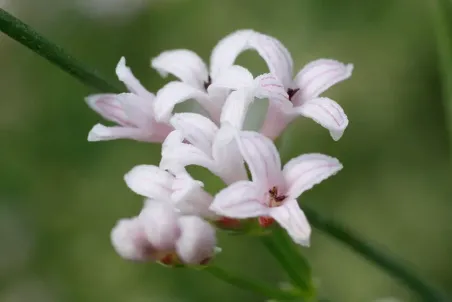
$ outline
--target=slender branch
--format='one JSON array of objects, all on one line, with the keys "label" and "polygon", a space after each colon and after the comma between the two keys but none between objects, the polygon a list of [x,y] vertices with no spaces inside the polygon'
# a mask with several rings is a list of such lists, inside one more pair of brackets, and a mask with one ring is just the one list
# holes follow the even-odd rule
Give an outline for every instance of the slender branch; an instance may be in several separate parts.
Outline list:
[{"label": "slender branch", "polygon": [[54,44],[39,34],[29,26],[4,10],[0,8],[0,30],[10,37],[33,51],[59,67],[85,84],[101,91],[108,92],[119,92],[120,90],[100,77],[96,72],[85,67],[73,57],[68,54],[60,47]]},{"label": "slender branch", "polygon": [[401,281],[413,291],[417,293],[425,301],[450,301],[426,282],[419,277],[413,272],[409,270],[397,261],[374,246],[364,241],[351,231],[347,229],[331,219],[327,219],[308,207],[304,206],[303,209],[311,224],[319,230],[333,237],[350,248],[357,253],[378,266],[389,274],[397,278]]},{"label": "slender branch", "polygon": [[264,236],[261,239],[262,242],[267,249],[280,264],[293,282],[298,286],[303,285],[304,281],[300,277],[296,267],[283,252],[275,243],[270,237]]},{"label": "slender branch", "polygon": [[300,295],[296,293],[282,290],[283,289],[269,287],[268,285],[263,284],[233,275],[221,268],[216,266],[208,266],[202,269],[202,270],[221,280],[234,286],[261,295],[266,298],[282,300],[287,301],[300,299]]},{"label": "slender branch", "polygon": [[292,241],[288,241],[284,230],[280,228],[274,228],[272,231],[272,236],[264,236],[260,238],[263,244],[285,271],[295,286],[297,286],[304,294],[309,296],[314,295],[315,290],[312,284],[311,275],[311,270],[307,262],[298,251],[297,248]]}]

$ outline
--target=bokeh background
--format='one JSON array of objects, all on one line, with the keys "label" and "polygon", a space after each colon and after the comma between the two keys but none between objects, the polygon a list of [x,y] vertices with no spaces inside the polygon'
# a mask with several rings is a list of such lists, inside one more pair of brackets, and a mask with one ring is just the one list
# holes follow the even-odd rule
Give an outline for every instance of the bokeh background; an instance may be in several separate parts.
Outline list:
[{"label": "bokeh background", "polygon": [[[339,102],[349,116],[350,124],[343,138],[334,143],[325,130],[309,120],[301,120],[291,125],[284,139],[284,148],[289,156],[305,152],[321,152],[338,157],[346,167],[338,175],[304,195],[302,201],[358,231],[363,236],[382,247],[433,283],[452,294],[452,204],[450,198],[448,136],[442,97],[431,2],[419,0],[376,1],[346,0],[290,0],[278,1],[248,0],[209,1],[169,0],[2,0],[0,4],[111,80],[116,81],[114,67],[123,54],[135,73],[152,92],[167,82],[148,66],[150,58],[167,49],[186,48],[194,50],[207,60],[213,47],[220,38],[237,29],[250,28],[275,36],[291,50],[297,70],[312,59],[325,57],[355,64],[353,78],[329,90],[326,95]],[[110,245],[109,232],[117,219],[137,214],[143,201],[128,189],[123,181],[123,174],[136,164],[156,164],[159,159],[160,146],[128,141],[88,143],[86,137],[91,127],[102,119],[87,107],[83,98],[94,91],[2,34],[0,38],[0,127],[1,131],[0,184],[0,302],[105,301],[113,302],[178,301],[262,301],[262,299],[224,284],[201,272],[166,269],[157,265],[145,265],[126,262],[117,256]],[[302,251],[310,261],[321,291],[335,301],[355,302],[371,301],[383,297],[394,297],[402,301],[417,301],[412,295],[397,282],[329,237],[314,231],[311,248]],[[276,284],[287,278],[256,239],[221,236],[223,252],[217,260],[218,264],[231,270],[260,278]],[[239,63],[251,68],[254,74],[265,71],[265,66],[252,51],[239,57]]]}]

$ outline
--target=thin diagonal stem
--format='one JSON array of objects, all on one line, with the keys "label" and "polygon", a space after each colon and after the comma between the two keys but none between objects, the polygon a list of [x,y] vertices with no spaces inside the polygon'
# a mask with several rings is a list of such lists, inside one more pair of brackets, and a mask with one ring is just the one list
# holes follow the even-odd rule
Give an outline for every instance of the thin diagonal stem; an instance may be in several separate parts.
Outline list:
[{"label": "thin diagonal stem", "polygon": [[59,67],[85,84],[101,91],[108,92],[119,92],[120,90],[100,77],[96,72],[85,67],[73,57],[66,53],[62,48],[46,39],[26,24],[4,10],[0,8],[0,30],[10,37],[33,51]]},{"label": "thin diagonal stem", "polygon": [[299,285],[304,283],[297,270],[297,268],[284,253],[275,243],[272,238],[266,236],[262,236],[261,240],[263,244],[267,249],[279,263],[285,271],[289,277],[295,284]]},{"label": "thin diagonal stem", "polygon": [[202,270],[223,281],[236,287],[261,295],[266,298],[282,300],[287,301],[291,301],[295,300],[300,299],[299,295],[295,293],[277,288],[273,288],[267,285],[246,279],[232,274],[219,267],[215,266],[208,266],[202,269]]},{"label": "thin diagonal stem", "polygon": [[333,220],[324,218],[318,213],[308,207],[304,206],[303,209],[311,224],[319,230],[331,236],[346,245],[354,251],[373,263],[388,273],[401,281],[414,292],[418,294],[425,301],[437,302],[442,301],[450,301],[424,280],[419,277],[413,272],[409,270],[397,261],[374,246],[359,238],[360,237]]},{"label": "thin diagonal stem", "polygon": [[272,230],[272,236],[262,236],[260,239],[263,244],[285,271],[294,285],[298,288],[307,296],[311,296],[315,295],[315,290],[312,285],[311,274],[311,270],[305,259],[299,252],[293,242],[287,238],[287,234],[285,230],[277,227]]}]

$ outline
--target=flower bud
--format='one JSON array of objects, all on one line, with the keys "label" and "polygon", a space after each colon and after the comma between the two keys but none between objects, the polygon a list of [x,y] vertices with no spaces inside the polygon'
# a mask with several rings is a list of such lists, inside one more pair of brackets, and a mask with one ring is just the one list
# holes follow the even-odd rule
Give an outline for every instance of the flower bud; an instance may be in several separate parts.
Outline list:
[{"label": "flower bud", "polygon": [[172,205],[168,202],[153,200],[148,200],[145,206],[139,215],[139,219],[142,223],[147,240],[159,251],[169,251],[174,250],[176,241],[180,234],[180,230],[178,222],[179,215],[175,210]]},{"label": "flower bud", "polygon": [[147,239],[143,228],[138,218],[135,217],[130,219],[123,219],[119,220],[111,232],[111,241],[114,248],[119,255],[125,259],[137,261],[143,261],[150,260],[155,251]]},{"label": "flower bud", "polygon": [[214,251],[216,244],[216,237],[214,228],[208,223],[202,219],[196,216],[184,216],[179,219],[179,223],[181,231],[181,235],[176,244],[176,250],[178,255],[183,262],[187,264],[203,264],[211,258],[213,257]]}]

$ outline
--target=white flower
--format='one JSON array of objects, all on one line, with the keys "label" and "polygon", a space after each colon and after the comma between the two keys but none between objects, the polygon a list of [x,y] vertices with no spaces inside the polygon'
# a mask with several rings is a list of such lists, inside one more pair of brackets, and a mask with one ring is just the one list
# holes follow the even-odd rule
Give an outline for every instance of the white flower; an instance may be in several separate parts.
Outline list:
[{"label": "white flower", "polygon": [[352,74],[353,64],[346,64],[330,59],[319,59],[308,64],[292,79],[293,62],[289,51],[278,41],[274,38],[256,32],[253,36],[255,40],[256,49],[266,62],[272,74],[281,80],[286,90],[293,105],[292,110],[286,110],[276,103],[270,98],[270,102],[266,118],[261,130],[264,135],[273,139],[277,137],[292,120],[301,115],[312,119],[330,131],[331,136],[335,140],[339,140],[348,124],[348,120],[342,108],[334,101],[328,98],[318,97],[329,88],[337,83],[349,78]]},{"label": "white flower", "polygon": [[121,58],[116,68],[116,72],[118,77],[127,87],[130,93],[112,94],[97,94],[86,97],[86,101],[90,107],[106,119],[117,123],[119,126],[108,127],[98,124],[93,127],[88,136],[88,141],[95,141],[119,139],[127,138],[141,141],[154,142],[162,142],[171,131],[173,129],[166,123],[157,122],[154,117],[154,100],[155,96],[144,88],[138,80],[134,76],[131,71],[126,65],[125,59]]},{"label": "white flower", "polygon": [[249,132],[243,131],[237,139],[240,151],[248,165],[253,181],[238,181],[218,193],[211,206],[211,210],[222,216],[242,219],[254,217],[261,217],[260,223],[266,225],[269,219],[274,219],[286,230],[296,243],[309,246],[309,241],[311,229],[305,216],[298,204],[297,199],[302,193],[339,171],[343,167],[337,159],[321,154],[307,154],[299,156],[291,160],[281,169],[280,156],[272,141],[264,136],[255,132]]},{"label": "white flower", "polygon": [[293,106],[293,110],[283,110],[276,104],[270,100],[269,108],[261,132],[271,138],[276,138],[292,120],[301,115],[312,119],[330,131],[331,137],[335,140],[339,140],[342,136],[344,131],[348,125],[348,119],[342,108],[334,101],[325,97],[319,97],[319,95],[335,84],[350,77],[354,66],[350,64],[346,65],[335,60],[323,59],[319,59],[308,64],[296,75],[293,86],[289,86],[288,91]]},{"label": "white flower", "polygon": [[282,89],[292,103],[293,107],[273,96],[267,96],[270,100],[267,116],[261,130],[263,134],[273,139],[277,137],[292,120],[301,115],[311,118],[329,130],[333,139],[339,140],[348,124],[348,120],[342,108],[331,99],[319,96],[333,85],[350,77],[354,66],[350,64],[344,64],[334,60],[322,59],[314,61],[305,66],[292,81],[293,71],[293,60],[288,50],[275,38],[250,30],[240,30],[223,38],[215,47],[211,55],[210,74],[203,60],[190,50],[175,50],[164,52],[152,60],[152,66],[164,76],[172,74],[181,80],[169,83],[158,92],[156,99],[156,114],[158,120],[169,121],[175,105],[190,99],[195,99],[206,109],[214,122],[218,123],[222,114],[221,110],[231,88],[246,87],[249,83],[248,76],[233,64],[238,56],[243,52],[249,49],[255,50],[266,62],[272,75],[281,81],[281,86],[277,89]]},{"label": "white flower", "polygon": [[[279,102],[281,108],[291,107],[287,94],[282,87],[282,85],[276,77],[270,74],[264,74],[254,79],[251,73],[243,67],[237,66],[231,66],[226,72],[237,76],[228,76],[222,79],[220,85],[236,90],[232,91],[227,98],[221,113],[220,122],[220,128],[208,118],[196,113],[176,113],[170,120],[170,124],[177,130],[168,136],[162,147],[162,159],[161,166],[171,169],[193,165],[203,166],[221,178],[228,184],[241,180],[247,179],[246,171],[234,137],[236,130],[241,130],[245,119],[248,107],[255,97],[260,98],[266,98],[271,97],[275,102]],[[236,81],[237,77],[241,80]]]},{"label": "white flower", "polygon": [[[246,74],[242,73],[240,69],[233,66],[236,59],[242,52],[248,49],[255,49],[265,58],[266,50],[261,48],[258,41],[255,37],[257,33],[251,30],[239,30],[223,38],[213,49],[210,60],[210,74],[206,65],[200,57],[192,51],[181,49],[162,52],[158,57],[152,59],[151,65],[163,76],[171,74],[180,79],[180,81],[174,81],[169,83],[157,93],[156,102],[156,112],[159,120],[169,120],[175,105],[190,99],[195,99],[207,110],[213,121],[219,122],[222,107],[228,94],[232,84],[235,88],[245,86],[248,79]],[[276,39],[272,39],[275,44],[280,44]]]},{"label": "white flower", "polygon": [[128,260],[143,261],[158,261],[170,265],[180,263],[197,265],[206,263],[212,258],[215,252],[216,238],[214,228],[197,216],[181,216],[168,202],[152,200],[148,201],[138,217],[120,220],[113,229],[111,235],[112,244],[119,255]]},{"label": "white flower", "polygon": [[[253,102],[255,98],[261,99],[268,98],[284,112],[292,109],[292,104],[289,100],[289,96],[280,80],[274,74],[263,74],[253,79],[253,75],[245,68],[238,66],[233,66],[226,70],[224,80],[219,84],[223,87],[234,90],[228,95],[222,108],[220,121],[221,125],[228,123],[238,130],[242,129],[249,105]],[[241,80],[236,81],[237,77]]]},{"label": "white flower", "polygon": [[228,184],[241,180],[247,179],[247,175],[243,160],[234,137],[235,130],[230,125],[225,125],[219,128],[209,119],[199,114],[191,113],[181,113],[173,115],[171,122],[175,129],[167,138],[162,148],[162,160],[160,165],[171,170],[176,170],[191,165],[198,165],[206,168],[219,177]]},{"label": "white flower", "polygon": [[213,218],[216,216],[209,210],[213,197],[203,189],[203,183],[195,180],[183,169],[168,171],[156,166],[150,165],[140,165],[135,167],[125,175],[124,179],[129,188],[133,191],[138,194],[154,200],[160,200],[169,202],[179,211],[183,214],[192,215],[197,215],[208,218]]}]

